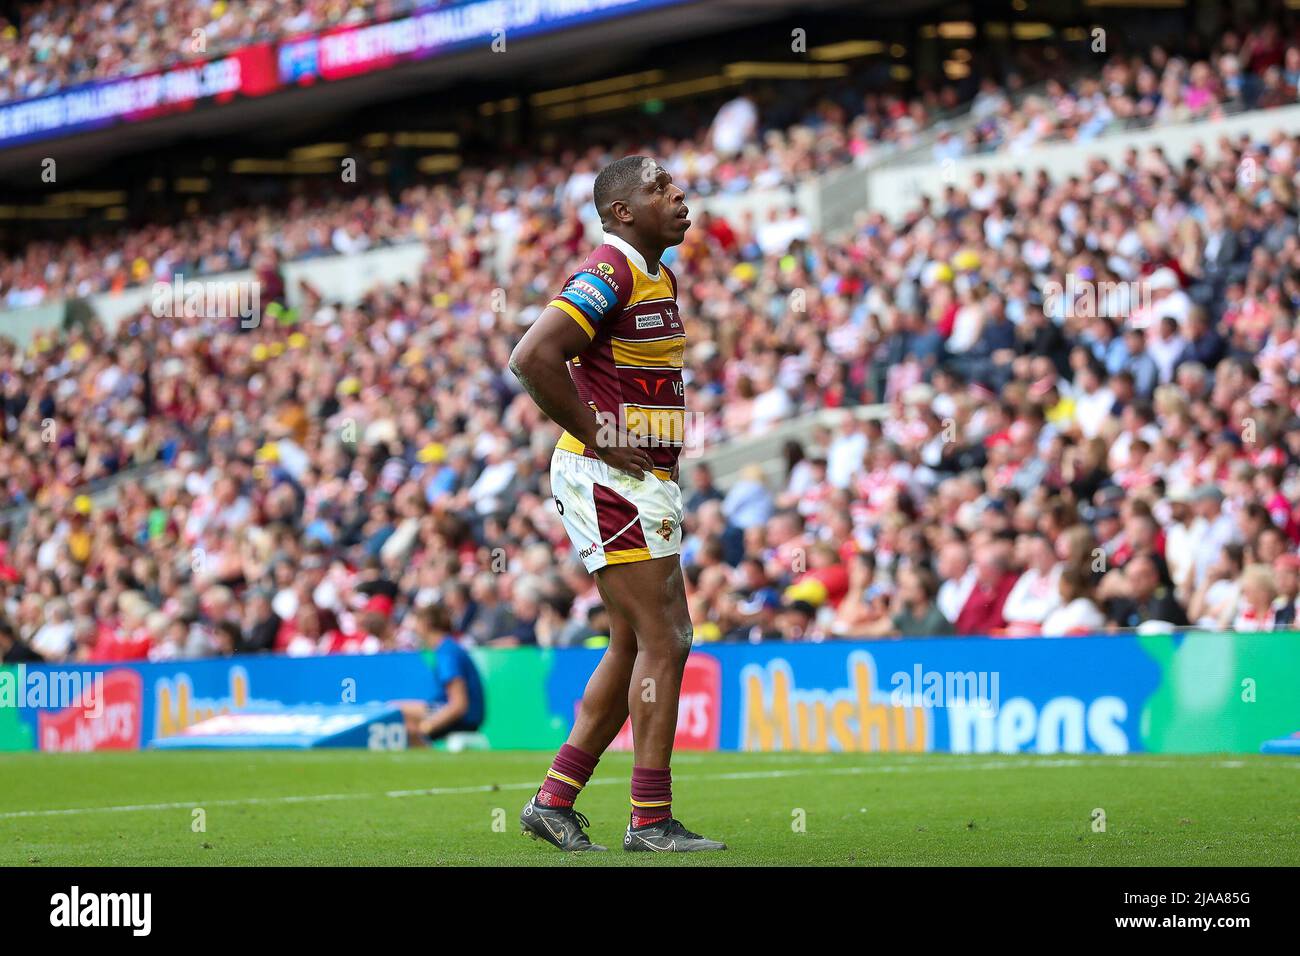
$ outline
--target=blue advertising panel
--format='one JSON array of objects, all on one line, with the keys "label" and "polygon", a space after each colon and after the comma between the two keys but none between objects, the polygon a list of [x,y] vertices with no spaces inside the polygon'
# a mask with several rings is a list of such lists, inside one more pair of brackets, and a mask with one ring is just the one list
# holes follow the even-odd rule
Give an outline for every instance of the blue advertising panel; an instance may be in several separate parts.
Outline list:
[{"label": "blue advertising panel", "polygon": [[[707,645],[691,657],[711,659],[717,666],[683,683],[678,746],[707,750],[710,732],[723,750],[890,751],[977,753],[1128,753],[1143,749],[1140,722],[1144,705],[1161,681],[1161,669],[1131,636],[1016,640],[975,638],[805,644]],[[571,715],[599,652],[572,651],[557,655],[548,688],[551,708]]]},{"label": "blue advertising panel", "polygon": [[[1292,633],[1191,633],[1168,635],[1008,639],[977,638],[703,645],[688,658],[678,706],[677,747],[684,750],[906,752],[1083,754],[1245,752],[1292,749],[1300,720],[1300,671]],[[215,715],[273,715],[302,705],[347,709],[434,697],[434,652],[300,658],[257,656],[169,663],[86,667],[0,667],[0,750],[140,749],[170,738]],[[523,648],[471,651],[484,687],[487,717],[479,731],[497,749],[553,749],[564,741],[601,650]],[[625,724],[612,748],[631,748],[631,728]]]},{"label": "blue advertising panel", "polygon": [[395,653],[369,656],[336,656],[301,658],[269,655],[163,663],[10,668],[4,675],[16,690],[16,714],[35,750],[142,749],[214,716],[237,712],[275,713],[302,705],[329,706],[385,705],[400,700],[429,700],[434,690],[430,656],[418,653]]}]

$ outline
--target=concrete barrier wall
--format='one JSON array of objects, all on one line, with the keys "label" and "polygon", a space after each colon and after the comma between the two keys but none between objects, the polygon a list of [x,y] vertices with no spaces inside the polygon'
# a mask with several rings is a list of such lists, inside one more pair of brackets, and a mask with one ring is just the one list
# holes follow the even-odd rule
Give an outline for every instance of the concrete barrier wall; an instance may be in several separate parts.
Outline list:
[{"label": "concrete barrier wall", "polygon": [[[701,462],[707,464],[714,476],[714,484],[724,492],[734,483],[745,466],[756,463],[762,466],[767,486],[774,491],[785,484],[785,460],[782,454],[783,445],[790,440],[799,441],[806,449],[815,428],[822,426],[834,429],[844,409],[822,409],[778,424],[760,435],[739,437],[712,447],[696,457],[683,456],[680,462],[680,485],[688,489],[692,472]],[[890,405],[874,404],[854,407],[846,411],[861,420],[882,419],[888,414]]]},{"label": "concrete barrier wall", "polygon": [[[422,242],[411,242],[351,255],[339,255],[288,262],[281,266],[289,305],[297,305],[303,298],[299,283],[304,279],[329,299],[351,305],[360,300],[366,292],[377,284],[417,280],[428,251]],[[153,298],[153,283],[129,288],[117,294],[106,293],[90,297],[88,301],[96,314],[112,329],[124,318],[149,309]],[[250,269],[215,275],[183,276],[184,282],[196,279],[214,284],[253,281],[254,275]]]},{"label": "concrete barrier wall", "polygon": [[60,300],[53,303],[0,312],[0,335],[14,340],[24,346],[39,332],[53,332],[61,329],[66,309],[66,301]]},{"label": "concrete barrier wall", "polygon": [[[288,262],[282,268],[289,305],[297,305],[303,297],[299,282],[305,280],[330,300],[354,305],[374,285],[416,280],[428,255],[424,243],[416,241],[377,249],[353,255],[340,255]],[[66,299],[30,308],[0,312],[0,333],[25,346],[38,330],[57,330],[62,325]],[[151,308],[154,294],[154,284],[132,286],[118,293],[103,293],[90,296],[85,300],[96,316],[112,330],[124,319]],[[253,281],[254,275],[249,269],[212,275],[183,275],[182,281],[196,280],[216,284]]]}]

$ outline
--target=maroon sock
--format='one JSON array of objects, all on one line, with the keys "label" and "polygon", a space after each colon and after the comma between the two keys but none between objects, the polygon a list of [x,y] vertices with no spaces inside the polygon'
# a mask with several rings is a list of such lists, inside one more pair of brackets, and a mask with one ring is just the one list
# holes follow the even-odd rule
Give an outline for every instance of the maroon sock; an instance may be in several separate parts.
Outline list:
[{"label": "maroon sock", "polygon": [[594,771],[599,759],[578,748],[566,743],[559,750],[549,770],[537,796],[537,803],[546,806],[571,807]]},{"label": "maroon sock", "polygon": [[633,828],[655,823],[671,818],[671,772],[669,768],[648,768],[634,767],[631,780],[632,824]]}]

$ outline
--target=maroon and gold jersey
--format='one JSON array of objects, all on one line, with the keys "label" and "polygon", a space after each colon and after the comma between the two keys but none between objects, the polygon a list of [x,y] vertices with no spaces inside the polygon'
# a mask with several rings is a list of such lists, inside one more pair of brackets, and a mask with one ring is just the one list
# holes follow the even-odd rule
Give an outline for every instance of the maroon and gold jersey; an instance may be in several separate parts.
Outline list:
[{"label": "maroon and gold jersey", "polygon": [[[570,315],[591,338],[589,345],[568,364],[580,399],[598,413],[602,427],[615,427],[649,440],[647,450],[658,474],[665,479],[676,463],[684,442],[685,413],[683,377],[685,332],[676,301],[677,283],[671,271],[661,263],[651,274],[643,258],[628,242],[606,233],[603,243],[593,251],[550,303]],[[594,453],[566,431],[556,447],[592,458]]]}]

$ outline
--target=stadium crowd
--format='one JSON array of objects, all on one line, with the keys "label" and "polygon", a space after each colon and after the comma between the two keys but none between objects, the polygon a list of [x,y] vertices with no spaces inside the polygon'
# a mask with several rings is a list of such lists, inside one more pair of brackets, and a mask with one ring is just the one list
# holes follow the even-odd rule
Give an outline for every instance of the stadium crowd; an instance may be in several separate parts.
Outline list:
[{"label": "stadium crowd", "polygon": [[[736,194],[759,188],[791,187],[821,172],[853,163],[862,164],[911,148],[933,132],[932,154],[937,161],[996,150],[1020,152],[1047,141],[1087,141],[1118,129],[1220,116],[1226,112],[1296,103],[1300,78],[1300,34],[1267,17],[1255,27],[1224,30],[1207,53],[1194,33],[1139,55],[1107,54],[1099,72],[1044,61],[1026,49],[1001,80],[985,77],[969,100],[963,86],[944,82],[908,96],[882,89],[859,76],[840,82],[769,85],[760,98],[751,88],[725,102],[707,129],[625,144],[629,150],[656,154],[691,195]],[[172,216],[111,231],[26,243],[18,254],[0,256],[0,307],[23,308],[62,298],[116,292],[137,284],[251,268],[257,250],[270,247],[285,262],[427,238],[430,223],[445,204],[430,204],[425,188],[406,189],[395,201],[384,189],[361,193],[350,188],[287,199],[282,203],[219,208],[209,214]],[[13,83],[37,68],[25,56],[49,71],[88,44],[62,40],[94,29],[119,30],[186,57],[191,19],[219,24],[211,33],[234,43],[341,22],[397,15],[420,3],[308,1],[274,5],[274,17],[255,4],[184,5],[187,17],[166,16],[172,0],[128,4],[110,0],[86,8],[48,0],[30,7],[20,29],[0,26],[0,75]],[[509,216],[518,202],[551,201],[538,193],[557,188],[586,215],[585,202],[602,148],[495,166],[496,177],[482,177],[478,164],[457,186],[458,208]],[[108,76],[152,62],[145,50],[136,61],[125,43],[116,59],[105,54],[94,76]],[[161,17],[177,35],[140,27]],[[1025,94],[1028,82],[1047,78],[1042,93]],[[971,121],[958,133],[948,121],[968,115]],[[550,171],[573,170],[561,184]]]},{"label": "stadium crowd", "polygon": [[[790,416],[829,406],[842,418],[790,450],[786,485],[772,489],[751,472],[720,495],[704,467],[693,470],[683,557],[700,640],[1081,631],[1152,623],[1270,629],[1293,622],[1300,570],[1296,463],[1300,458],[1300,337],[1294,323],[1300,261],[1295,197],[1300,141],[1278,133],[1264,143],[1226,143],[1175,168],[1157,150],[1062,181],[1014,172],[922,205],[902,223],[871,216],[840,241],[814,236],[765,251],[749,225],[703,215],[674,258],[689,329],[694,444],[761,432]],[[266,649],[312,654],[409,646],[406,609],[436,600],[449,611],[453,630],[485,644],[569,644],[598,637],[604,624],[594,587],[570,552],[546,488],[552,430],[504,371],[510,346],[583,247],[583,231],[563,207],[535,211],[520,232],[504,288],[485,266],[488,236],[443,223],[418,284],[376,289],[354,309],[314,299],[245,330],[231,320],[139,317],[111,337],[96,325],[1,357],[8,439],[0,449],[8,496],[35,506],[0,561],[6,609],[23,639],[47,659],[165,657]],[[83,481],[153,460],[166,466],[147,481],[122,482],[111,507],[78,492]],[[876,400],[889,406],[883,419],[864,419],[849,410]]]},{"label": "stadium crowd", "polygon": [[[1158,148],[1069,177],[1010,171],[955,187],[896,222],[869,213],[845,236],[817,235],[797,212],[764,222],[703,213],[671,259],[689,332],[690,451],[827,408],[833,421],[787,447],[786,477],[778,488],[750,469],[722,493],[703,464],[689,471],[683,560],[698,641],[951,634],[1058,635],[1121,628],[1184,626],[1265,629],[1293,627],[1300,588],[1300,334],[1294,318],[1300,302],[1300,138],[1279,132],[1261,140],[1220,141],[1173,165]],[[0,505],[27,506],[0,543],[0,610],[14,633],[0,635],[5,659],[161,659],[272,650],[295,654],[370,652],[429,641],[411,609],[439,605],[451,632],[483,645],[598,643],[607,626],[594,584],[570,550],[547,488],[555,432],[505,369],[510,349],[589,242],[581,211],[601,153],[557,164],[462,172],[452,185],[417,186],[393,202],[359,199],[341,225],[303,215],[241,239],[262,286],[263,321],[142,313],[110,332],[92,323],[20,348],[0,338]],[[283,239],[365,245],[371,231],[421,238],[429,254],[417,281],[373,288],[356,306],[342,306],[305,287],[296,309],[284,306]],[[91,482],[126,473],[108,500],[87,493]]]}]

